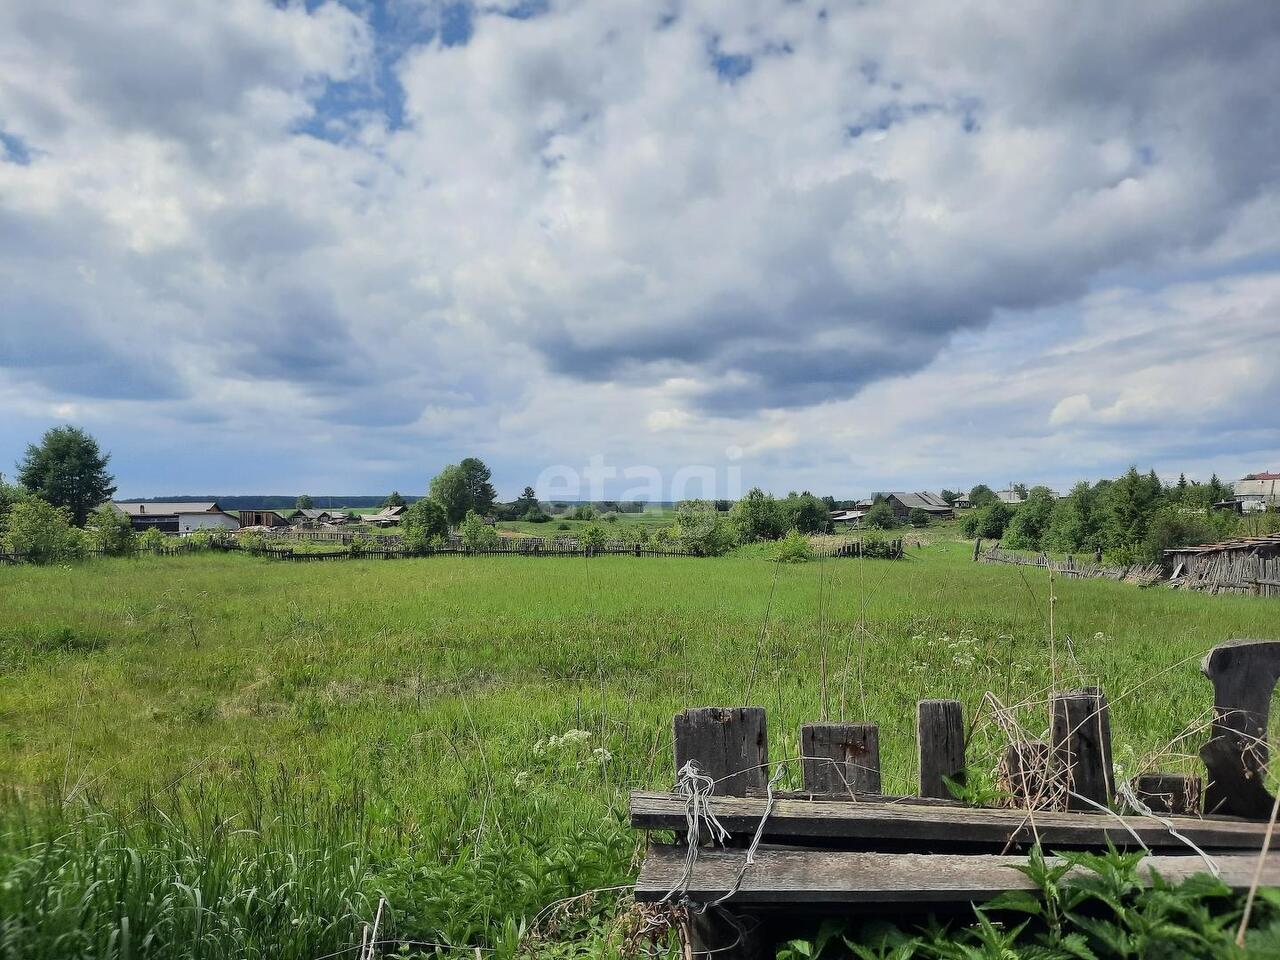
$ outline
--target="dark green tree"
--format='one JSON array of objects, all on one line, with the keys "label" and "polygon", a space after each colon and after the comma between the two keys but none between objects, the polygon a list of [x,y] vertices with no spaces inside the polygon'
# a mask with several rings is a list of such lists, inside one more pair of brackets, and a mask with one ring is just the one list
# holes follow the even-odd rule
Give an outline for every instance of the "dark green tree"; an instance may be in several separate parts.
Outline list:
[{"label": "dark green tree", "polygon": [[954,505],[955,501],[962,495],[958,492],[943,488],[940,494],[943,500],[949,505]]},{"label": "dark green tree", "polygon": [[517,517],[521,517],[530,512],[539,509],[539,502],[534,488],[530,486],[526,486],[519,497],[513,502],[514,513]]},{"label": "dark green tree", "polygon": [[401,522],[401,535],[407,551],[419,553],[424,552],[434,538],[447,536],[449,528],[449,521],[444,507],[438,501],[426,496],[416,501],[405,510]]},{"label": "dark green tree", "polygon": [[469,508],[483,517],[492,513],[496,497],[496,490],[491,482],[491,472],[481,459],[469,457],[464,459],[458,464],[465,478]]},{"label": "dark green tree", "polygon": [[907,519],[909,524],[913,527],[921,528],[926,527],[930,524],[931,519],[929,513],[922,509],[917,507],[909,510]]},{"label": "dark green tree", "polygon": [[398,491],[393,491],[384,500],[381,505],[382,509],[405,505],[405,501]]},{"label": "dark green tree", "polygon": [[1004,534],[1004,545],[1013,549],[1041,549],[1044,536],[1049,527],[1056,502],[1052,491],[1042,485],[1029,489],[1026,501],[1017,507]]},{"label": "dark green tree", "polygon": [[39,445],[32,444],[27,447],[25,458],[18,466],[18,481],[29,491],[54,506],[66,508],[73,523],[81,527],[91,511],[109,501],[116,491],[112,475],[106,470],[111,454],[101,452],[95,439],[82,429],[68,425],[49,429],[43,436]]},{"label": "dark green tree", "polygon": [[795,529],[802,533],[819,533],[827,531],[830,521],[830,512],[826,504],[808,491],[800,494],[791,494],[781,503],[785,529]]},{"label": "dark green tree", "polygon": [[765,493],[759,487],[754,487],[736,503],[730,512],[730,518],[737,530],[742,542],[752,542],[762,540],[776,540],[787,531],[787,523],[779,502],[770,494]]},{"label": "dark green tree", "polygon": [[448,465],[442,469],[438,475],[431,480],[429,487],[430,497],[443,507],[450,525],[455,526],[461,522],[471,508],[470,491],[466,474],[459,465]]},{"label": "dark green tree", "polygon": [[971,489],[969,495],[971,506],[976,509],[987,505],[998,500],[996,494],[986,484],[978,484]]},{"label": "dark green tree", "polygon": [[295,508],[299,510],[313,509],[313,501],[311,495],[303,494],[298,496],[295,503]]},{"label": "dark green tree", "polygon": [[871,506],[863,520],[863,526],[878,529],[895,529],[900,525],[900,521],[886,500],[880,499]]}]

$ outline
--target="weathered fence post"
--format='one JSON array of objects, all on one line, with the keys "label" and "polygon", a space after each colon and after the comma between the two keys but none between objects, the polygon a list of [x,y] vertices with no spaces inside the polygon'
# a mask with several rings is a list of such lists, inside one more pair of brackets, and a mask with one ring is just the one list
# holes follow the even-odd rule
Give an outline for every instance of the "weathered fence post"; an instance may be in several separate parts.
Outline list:
[{"label": "weathered fence post", "polygon": [[744,797],[750,790],[764,790],[768,781],[768,754],[765,710],[761,707],[706,707],[688,709],[674,718],[675,765],[677,772],[689,761],[695,761],[702,773],[716,781],[714,794]]},{"label": "weathered fence post", "polygon": [[1274,801],[1264,782],[1269,756],[1267,733],[1272,692],[1280,678],[1280,641],[1240,639],[1217,646],[1204,659],[1201,670],[1214,686],[1214,714],[1210,739],[1199,751],[1209,775],[1205,796],[1205,812],[1252,817],[1268,817]]},{"label": "weathered fence post", "polygon": [[[759,707],[709,708],[690,708],[674,718],[674,749],[676,774],[690,761],[695,762],[701,773],[715,780],[714,795],[744,796],[751,790],[764,790],[768,783],[768,752],[765,709]],[[761,920],[753,915],[714,906],[701,913],[690,913],[687,928],[688,945],[694,956],[712,956],[726,960],[762,960],[773,955],[768,938],[760,934]]]},{"label": "weathered fence post", "polygon": [[979,558],[980,552],[981,538],[976,538],[974,543],[973,556],[973,561],[977,562]]},{"label": "weathered fence post", "polygon": [[1096,810],[1096,805],[1107,806],[1114,791],[1109,710],[1105,695],[1100,688],[1091,687],[1055,693],[1051,699],[1051,739],[1055,764],[1069,793],[1067,799],[1067,808],[1077,810]]},{"label": "weathered fence post", "polygon": [[829,724],[805,724],[801,728],[802,776],[805,790],[816,793],[866,792],[881,793],[881,776],[877,724]]},{"label": "weathered fence post", "polygon": [[917,736],[919,764],[919,794],[923,797],[949,798],[951,794],[945,779],[963,782],[965,767],[965,744],[962,703],[955,700],[923,700],[918,703]]}]

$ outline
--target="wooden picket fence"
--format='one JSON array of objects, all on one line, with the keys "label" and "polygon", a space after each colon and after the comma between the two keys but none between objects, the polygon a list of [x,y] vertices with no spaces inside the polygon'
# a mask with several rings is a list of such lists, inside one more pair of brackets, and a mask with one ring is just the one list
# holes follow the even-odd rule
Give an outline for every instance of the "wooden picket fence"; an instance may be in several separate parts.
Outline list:
[{"label": "wooden picket fence", "polygon": [[1096,562],[1080,561],[1069,555],[1063,560],[1055,560],[1042,553],[1022,553],[1002,549],[997,545],[983,551],[980,546],[981,541],[975,541],[974,560],[986,563],[999,563],[1032,566],[1051,570],[1065,577],[1106,579],[1149,586],[1165,579],[1165,572],[1161,564],[1157,563],[1112,566]]},{"label": "wooden picket fence", "polygon": [[960,701],[921,700],[917,710],[918,796],[886,796],[881,793],[879,728],[873,723],[810,723],[800,729],[802,791],[780,792],[770,768],[765,710],[760,707],[694,708],[674,717],[675,791],[633,791],[630,802],[631,823],[637,830],[674,832],[675,842],[650,842],[635,888],[637,901],[673,907],[690,955],[736,960],[772,956],[776,943],[810,934],[820,918],[871,910],[880,915],[937,907],[983,901],[1011,889],[1032,889],[1029,878],[1015,871],[1033,845],[1053,850],[1145,847],[1151,854],[1144,866],[1173,881],[1214,868],[1232,888],[1248,888],[1256,874],[1264,885],[1280,885],[1280,853],[1261,858],[1274,799],[1265,787],[1266,735],[1271,692],[1280,676],[1280,641],[1232,641],[1214,649],[1201,664],[1215,691],[1211,738],[1200,751],[1207,775],[1151,772],[1118,786],[1113,776],[1109,703],[1098,687],[1054,693],[1048,702],[1049,740],[1010,744],[999,766],[1005,806],[973,808],[951,799],[946,781],[962,782],[966,772],[966,730]]}]

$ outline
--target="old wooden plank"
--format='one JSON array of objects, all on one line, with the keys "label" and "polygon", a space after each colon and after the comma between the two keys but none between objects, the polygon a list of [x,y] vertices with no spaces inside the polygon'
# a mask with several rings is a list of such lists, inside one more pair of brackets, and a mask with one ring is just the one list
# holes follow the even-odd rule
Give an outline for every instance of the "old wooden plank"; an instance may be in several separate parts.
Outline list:
[{"label": "old wooden plank", "polygon": [[[874,803],[832,800],[817,802],[777,799],[765,825],[764,838],[781,841],[809,839],[873,842],[933,842],[966,846],[997,845],[1038,841],[1049,846],[1104,846],[1109,840],[1122,848],[1136,846],[1135,835],[1153,849],[1187,850],[1186,844],[1172,835],[1162,821],[1139,816],[963,807],[944,805],[915,806],[907,803]],[[1266,823],[1226,818],[1174,817],[1166,818],[1177,831],[1205,849],[1259,849],[1266,830]],[[684,830],[685,802],[670,794],[635,790],[631,795],[631,824],[638,829]],[[710,799],[710,810],[733,834],[753,835],[766,808],[766,799],[721,797]]]},{"label": "old wooden plank", "polygon": [[875,724],[822,723],[802,725],[801,733],[802,775],[805,789],[818,792],[859,791],[879,794],[881,786],[878,728]]},{"label": "old wooden plank", "polygon": [[[864,852],[763,848],[756,852],[754,864],[747,868],[729,904],[747,905],[921,903],[981,901],[1011,889],[1036,890],[1035,883],[1014,868],[1027,862],[1025,857],[994,855],[881,854]],[[734,889],[744,864],[745,851],[710,849],[700,851],[687,887],[690,900],[701,902],[717,899]],[[637,901],[658,901],[684,879],[686,853],[681,846],[651,845],[635,886]],[[1152,869],[1172,883],[1206,872],[1206,863],[1198,856],[1152,856],[1143,861],[1138,873],[1149,884]],[[1259,860],[1255,855],[1222,855],[1214,857],[1224,883],[1237,890],[1249,887]],[[1280,854],[1270,854],[1263,865],[1261,880],[1267,886],[1280,885]]]},{"label": "old wooden plank", "polygon": [[1070,794],[1067,799],[1068,809],[1094,809],[1093,804],[1108,805],[1114,790],[1109,709],[1105,695],[1097,686],[1055,693],[1051,698],[1051,743],[1054,754],[1054,764]]},{"label": "old wooden plank", "polygon": [[689,761],[695,761],[702,773],[716,781],[714,792],[719,795],[742,796],[750,789],[764,789],[768,780],[768,756],[765,709],[758,707],[705,707],[689,709],[675,716],[673,727],[676,773]]},{"label": "old wooden plank", "polygon": [[919,764],[919,792],[922,797],[948,798],[952,794],[946,783],[947,779],[959,782],[963,780],[965,768],[965,744],[962,703],[955,700],[923,700],[918,703],[917,724],[917,737]]}]

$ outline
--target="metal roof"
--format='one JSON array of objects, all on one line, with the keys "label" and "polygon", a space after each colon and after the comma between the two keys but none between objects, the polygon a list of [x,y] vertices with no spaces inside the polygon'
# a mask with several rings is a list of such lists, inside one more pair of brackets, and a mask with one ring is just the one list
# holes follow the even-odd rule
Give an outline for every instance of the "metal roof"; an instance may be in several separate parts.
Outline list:
[{"label": "metal roof", "polygon": [[203,501],[201,502],[135,502],[129,503],[113,502],[114,507],[129,516],[167,516],[185,514],[224,513],[216,501]]}]

